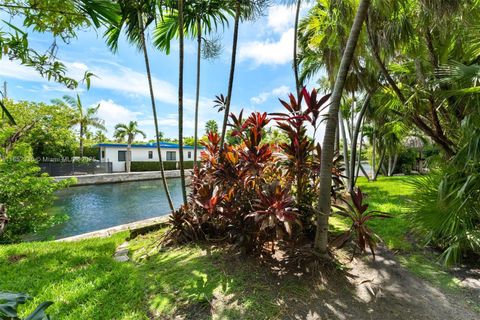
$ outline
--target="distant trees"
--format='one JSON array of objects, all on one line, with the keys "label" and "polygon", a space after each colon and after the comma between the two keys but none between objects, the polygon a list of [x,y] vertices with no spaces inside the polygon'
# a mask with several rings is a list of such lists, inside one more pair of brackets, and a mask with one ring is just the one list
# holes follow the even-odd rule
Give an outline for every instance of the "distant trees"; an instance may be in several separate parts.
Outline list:
[{"label": "distant trees", "polygon": [[206,122],[205,129],[205,134],[208,134],[209,132],[218,133],[218,125],[216,121],[214,120],[209,120]]},{"label": "distant trees", "polygon": [[52,102],[59,105],[68,106],[72,109],[73,115],[71,121],[71,125],[79,125],[79,151],[80,157],[83,157],[84,145],[84,137],[89,127],[93,127],[102,130],[106,130],[104,125],[104,121],[96,116],[99,108],[100,108],[100,104],[94,107],[90,107],[84,108],[81,101],[80,97],[77,93],[76,98],[66,95],[63,98],[63,100],[57,99],[53,100]]}]

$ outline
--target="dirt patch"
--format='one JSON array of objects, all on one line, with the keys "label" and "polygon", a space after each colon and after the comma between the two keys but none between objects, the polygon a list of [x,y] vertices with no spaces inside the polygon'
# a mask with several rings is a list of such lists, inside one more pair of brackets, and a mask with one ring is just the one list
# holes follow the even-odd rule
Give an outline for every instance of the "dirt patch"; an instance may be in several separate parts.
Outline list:
[{"label": "dirt patch", "polygon": [[[285,269],[281,266],[259,264],[258,260],[225,254],[218,266],[228,279],[240,278],[244,285],[240,292],[216,293],[209,309],[194,307],[190,310],[184,309],[178,319],[306,319],[310,320],[331,319],[367,319],[390,320],[396,319],[449,320],[453,319],[464,320],[480,319],[480,315],[471,309],[465,301],[464,296],[444,293],[430,284],[407,271],[396,260],[393,253],[383,248],[379,248],[375,262],[370,256],[357,258],[350,262],[345,258],[345,270],[321,271],[321,275],[303,274],[295,268]],[[269,304],[275,304],[276,315],[250,317],[251,311],[245,302],[250,301],[253,294],[258,296],[258,304],[261,308]],[[281,268],[286,272],[278,272]]]},{"label": "dirt patch", "polygon": [[21,254],[19,255],[11,255],[7,258],[8,262],[14,264],[12,263],[16,263],[26,258],[28,256]]}]

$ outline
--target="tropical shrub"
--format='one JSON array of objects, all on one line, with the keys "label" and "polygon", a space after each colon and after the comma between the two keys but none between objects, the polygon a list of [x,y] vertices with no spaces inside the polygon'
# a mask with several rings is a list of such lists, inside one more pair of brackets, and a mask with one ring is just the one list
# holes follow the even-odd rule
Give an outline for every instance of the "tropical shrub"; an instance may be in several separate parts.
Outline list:
[{"label": "tropical shrub", "polygon": [[337,209],[336,213],[351,220],[351,227],[345,232],[332,241],[339,247],[343,246],[353,237],[355,238],[356,248],[360,249],[361,252],[365,252],[367,245],[375,259],[375,250],[377,242],[379,238],[377,234],[368,226],[368,222],[373,219],[386,218],[392,217],[386,213],[378,211],[367,211],[369,206],[362,201],[366,198],[358,186],[351,195],[351,201],[341,200],[344,204],[343,206],[337,205],[333,205]]},{"label": "tropical shrub", "polygon": [[480,198],[480,116],[467,116],[462,123],[460,148],[451,160],[443,163],[440,167],[429,175],[413,182],[415,191],[411,205],[412,212],[409,216],[419,235],[429,244],[442,249],[441,259],[447,264],[457,263],[468,253],[480,253],[480,212],[479,208]]},{"label": "tropical shrub", "polygon": [[[0,292],[0,319],[5,320],[20,320],[19,315],[18,317],[17,309],[20,304],[25,304],[27,301],[32,299],[29,295],[22,293],[18,293]],[[29,315],[24,320],[49,320],[50,318],[45,312],[48,307],[54,303],[50,301],[42,303]]]},{"label": "tropical shrub", "polygon": [[[290,94],[290,103],[280,101],[288,112],[273,114],[278,126],[285,134],[285,142],[271,144],[267,138],[267,128],[271,121],[266,113],[252,113],[244,120],[243,111],[237,116],[231,113],[229,126],[232,139],[226,139],[227,143],[221,146],[219,134],[209,131],[207,142],[202,142],[205,148],[201,155],[201,166],[194,168],[191,192],[188,204],[170,216],[170,229],[166,237],[167,243],[181,243],[198,240],[221,240],[236,244],[246,252],[258,252],[274,241],[281,240],[286,243],[309,239],[313,233],[309,232],[314,229],[314,203],[318,189],[321,150],[307,134],[307,124],[317,125],[321,106],[329,99],[324,97],[318,100],[315,89],[311,94],[304,89],[303,96],[308,103],[306,111],[302,111],[301,100],[297,102],[294,96]],[[336,182],[331,195],[337,195],[341,185],[342,160],[338,157],[331,175]]]},{"label": "tropical shrub", "polygon": [[[131,171],[133,172],[154,171],[160,171],[159,163],[156,161],[132,161],[131,166]],[[165,171],[166,170],[176,170],[177,168],[177,162],[171,161],[164,161],[163,163]]]},{"label": "tropical shrub", "polygon": [[[40,173],[40,169],[34,160],[25,160],[25,152],[17,151],[23,148],[24,144],[18,144],[8,157],[0,160],[0,203],[5,205],[8,217],[8,222],[2,235],[0,235],[0,242],[11,242],[18,241],[22,235],[44,229],[49,227],[63,219],[64,217],[47,212],[47,208],[50,207],[54,200],[54,192],[69,185],[73,181],[56,182],[47,175]],[[17,156],[21,154],[24,156]]]}]

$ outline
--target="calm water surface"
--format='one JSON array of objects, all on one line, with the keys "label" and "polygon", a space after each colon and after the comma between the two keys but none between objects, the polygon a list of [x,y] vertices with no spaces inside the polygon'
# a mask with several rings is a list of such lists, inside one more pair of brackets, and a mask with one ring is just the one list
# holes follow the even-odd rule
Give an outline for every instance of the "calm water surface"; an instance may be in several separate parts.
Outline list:
[{"label": "calm water surface", "polygon": [[[60,238],[80,234],[140,220],[168,214],[169,208],[161,180],[153,180],[151,181],[140,181],[98,185],[73,187],[56,192],[58,197],[52,209],[55,212],[60,212],[69,216],[69,220],[61,224],[57,225],[47,232],[46,236]],[[179,206],[182,200],[180,179],[168,179],[168,185],[175,206]]]}]

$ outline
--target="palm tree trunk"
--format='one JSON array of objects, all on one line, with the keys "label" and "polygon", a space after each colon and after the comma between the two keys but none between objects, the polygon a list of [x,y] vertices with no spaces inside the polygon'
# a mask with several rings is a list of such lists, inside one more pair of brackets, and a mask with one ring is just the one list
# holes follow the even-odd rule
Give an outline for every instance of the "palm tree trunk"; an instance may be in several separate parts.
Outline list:
[{"label": "palm tree trunk", "polygon": [[179,135],[179,161],[180,169],[181,183],[183,202],[186,207],[187,201],[186,186],[184,165],[183,142],[183,84],[184,62],[184,38],[183,5],[183,0],[179,0],[178,3],[179,29],[179,76],[178,99]]},{"label": "palm tree trunk", "polygon": [[335,83],[334,89],[331,98],[331,104],[329,110],[326,126],[323,144],[321,160],[319,198],[318,205],[315,241],[314,246],[322,256],[328,257],[328,225],[331,208],[331,186],[332,178],[331,173],[334,153],[335,135],[336,128],[338,121],[338,114],[341,99],[346,80],[346,77],[352,61],[359,36],[370,4],[370,0],[361,0],[350,32],[342,58]]},{"label": "palm tree trunk", "polygon": [[340,132],[342,136],[343,144],[343,155],[345,167],[345,174],[347,178],[347,184],[350,189],[351,182],[351,178],[350,165],[348,154],[348,147],[343,116],[342,115],[340,110],[339,115],[339,122]]},{"label": "palm tree trunk", "polygon": [[228,118],[230,110],[233,86],[235,70],[236,58],[238,39],[239,23],[241,11],[241,0],[236,0],[235,19],[234,23],[233,38],[230,71],[227,96],[225,108],[224,113],[224,117],[222,125],[220,151],[222,151],[225,139],[226,132],[227,128]]},{"label": "palm tree trunk", "polygon": [[201,48],[202,36],[200,19],[198,17],[196,22],[197,26],[197,59],[196,92],[195,113],[194,136],[194,166],[198,165],[197,164],[197,160],[198,138],[198,119],[199,107],[200,85],[201,59]]},{"label": "palm tree trunk", "polygon": [[372,137],[372,165],[371,179],[374,180],[375,180],[376,161],[376,153],[375,132],[373,132]]},{"label": "palm tree trunk", "polygon": [[81,123],[80,126],[80,131],[79,136],[80,134],[79,140],[80,138],[79,145],[79,152],[80,158],[83,158],[84,148],[83,140],[84,132],[84,127]]},{"label": "palm tree trunk", "polygon": [[297,96],[297,100],[299,99],[301,92],[302,88],[302,84],[300,83],[299,74],[299,69],[298,56],[297,58],[298,52],[297,54],[298,48],[298,29],[299,19],[301,4],[301,0],[297,0],[295,19],[294,30],[294,35],[293,56],[293,64],[295,80]]},{"label": "palm tree trunk", "polygon": [[148,55],[145,38],[144,30],[143,21],[141,13],[139,13],[139,19],[141,31],[140,35],[141,37],[141,44],[144,56],[145,63],[150,95],[151,101],[152,110],[153,114],[156,137],[157,152],[159,157],[159,162],[162,180],[166,196],[172,214],[175,210],[175,209],[169,190],[168,185],[166,180],[160,144],[159,128],[158,123],[156,108],[155,99],[152,82],[149,60]]},{"label": "palm tree trunk", "polygon": [[382,151],[380,157],[378,167],[376,170],[374,167],[375,172],[374,174],[373,181],[376,181],[381,169],[382,169],[384,160],[385,158],[385,151]]},{"label": "palm tree trunk", "polygon": [[126,164],[126,172],[129,173],[130,173],[131,169],[131,142],[129,142],[127,146]]},{"label": "palm tree trunk", "polygon": [[352,183],[349,187],[349,192],[352,193],[354,188],[356,179],[356,175],[354,174],[355,170],[355,160],[357,157],[357,148],[358,138],[362,124],[363,118],[370,100],[371,95],[368,93],[363,103],[362,107],[357,116],[357,121],[353,130],[353,134],[351,142],[351,152],[350,171],[352,174]]}]

